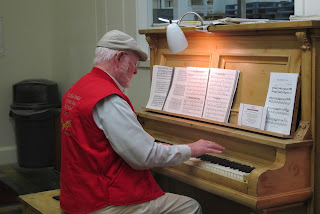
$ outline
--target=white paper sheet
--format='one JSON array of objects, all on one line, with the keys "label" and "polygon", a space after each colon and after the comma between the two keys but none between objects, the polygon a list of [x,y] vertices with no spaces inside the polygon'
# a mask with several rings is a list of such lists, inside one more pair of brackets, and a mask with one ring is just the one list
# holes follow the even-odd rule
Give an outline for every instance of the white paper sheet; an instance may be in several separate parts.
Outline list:
[{"label": "white paper sheet", "polygon": [[228,122],[230,111],[232,104],[238,81],[239,71],[235,70],[222,69],[214,68],[210,68],[210,72],[207,93],[206,100],[204,109],[203,118],[210,119],[215,121],[224,122]]},{"label": "white paper sheet", "polygon": [[202,68],[194,67],[182,68],[176,67],[174,73],[172,84],[164,109],[165,111],[187,115],[191,116],[200,117],[202,116],[204,102],[206,93],[207,85],[208,78],[209,68]]},{"label": "white paper sheet", "polygon": [[173,72],[173,68],[171,67],[155,65],[153,68],[152,83],[150,93],[149,100],[146,107],[149,108],[157,110],[162,110],[167,96],[170,88]]},{"label": "white paper sheet", "polygon": [[259,106],[246,104],[240,103],[239,113],[238,118],[238,125],[250,127],[259,129],[264,130],[265,126],[265,121],[266,113],[265,115],[266,108],[262,107],[264,106]]},{"label": "white paper sheet", "polygon": [[267,112],[265,130],[283,134],[290,135],[292,120],[293,112],[295,101],[296,92],[298,77],[298,73],[270,73],[270,80],[268,94],[266,100],[265,107],[268,108]]}]

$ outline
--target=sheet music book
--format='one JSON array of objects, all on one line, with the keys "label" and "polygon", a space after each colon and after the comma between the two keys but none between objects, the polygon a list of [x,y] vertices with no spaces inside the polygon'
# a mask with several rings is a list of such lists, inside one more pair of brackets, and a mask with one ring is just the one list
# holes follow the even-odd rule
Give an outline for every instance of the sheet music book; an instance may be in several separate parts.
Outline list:
[{"label": "sheet music book", "polygon": [[297,85],[298,79],[298,73],[276,73],[272,72],[270,75],[270,80],[268,92],[266,100],[265,107],[267,108],[267,112],[265,126],[265,130],[283,134],[290,135],[293,113],[294,108]]},{"label": "sheet music book", "polygon": [[197,117],[202,117],[203,108],[206,94],[209,70],[209,68],[205,68],[187,67],[189,68],[176,67],[174,70],[173,80],[171,86],[166,103],[165,104],[163,110],[169,112],[187,115]]},{"label": "sheet music book", "polygon": [[[149,100],[146,107],[151,109],[167,111],[168,112],[207,119],[222,122],[228,122],[230,111],[232,104],[238,81],[239,71],[235,70],[212,68],[188,67],[187,68],[177,67],[171,69],[168,67],[155,65],[153,71],[153,77]],[[160,90],[163,93],[159,93]]]},{"label": "sheet music book", "polygon": [[168,94],[171,83],[173,73],[173,69],[172,67],[162,66],[154,66],[153,69],[152,82],[149,100],[147,104],[147,108],[155,109],[158,110],[162,110],[166,99]]},{"label": "sheet music book", "polygon": [[229,118],[230,112],[235,92],[237,87],[238,79],[240,71],[236,70],[222,69],[214,68],[210,68],[209,80],[205,105],[203,118],[210,119],[216,121],[227,122]]}]

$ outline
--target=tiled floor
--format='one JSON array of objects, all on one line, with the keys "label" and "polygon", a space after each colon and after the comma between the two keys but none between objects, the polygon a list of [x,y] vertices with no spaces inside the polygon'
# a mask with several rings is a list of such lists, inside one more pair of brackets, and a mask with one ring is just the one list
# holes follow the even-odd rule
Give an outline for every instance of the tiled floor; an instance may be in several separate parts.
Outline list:
[{"label": "tiled floor", "polygon": [[[15,190],[18,195],[21,195],[38,192],[50,190],[59,188],[59,174],[55,171],[53,167],[37,168],[29,169],[31,168],[23,168],[18,166],[18,164],[11,164],[9,165],[0,165],[0,180],[2,181]],[[20,203],[15,204],[0,206],[0,214],[21,214]]]}]

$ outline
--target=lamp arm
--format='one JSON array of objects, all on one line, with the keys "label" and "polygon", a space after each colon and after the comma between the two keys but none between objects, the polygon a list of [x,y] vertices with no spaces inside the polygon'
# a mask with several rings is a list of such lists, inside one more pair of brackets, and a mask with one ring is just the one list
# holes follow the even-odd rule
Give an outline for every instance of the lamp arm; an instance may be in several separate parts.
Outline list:
[{"label": "lamp arm", "polygon": [[179,20],[177,23],[180,27],[180,24],[182,20],[185,16],[189,14],[193,14],[197,16],[199,19],[201,23],[201,26],[204,26],[204,24],[203,20],[199,14],[195,12],[193,12],[189,11],[191,12],[186,12]]}]

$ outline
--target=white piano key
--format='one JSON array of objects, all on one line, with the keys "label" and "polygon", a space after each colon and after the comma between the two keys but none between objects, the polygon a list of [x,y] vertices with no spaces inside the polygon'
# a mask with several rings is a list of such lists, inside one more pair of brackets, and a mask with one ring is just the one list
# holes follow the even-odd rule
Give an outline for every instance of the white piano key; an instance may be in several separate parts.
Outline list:
[{"label": "white piano key", "polygon": [[244,181],[244,180],[243,176],[249,174],[238,170],[216,164],[200,160],[196,158],[190,158],[189,160],[185,162],[185,163],[190,165],[199,167],[212,172],[235,179],[239,180]]}]

